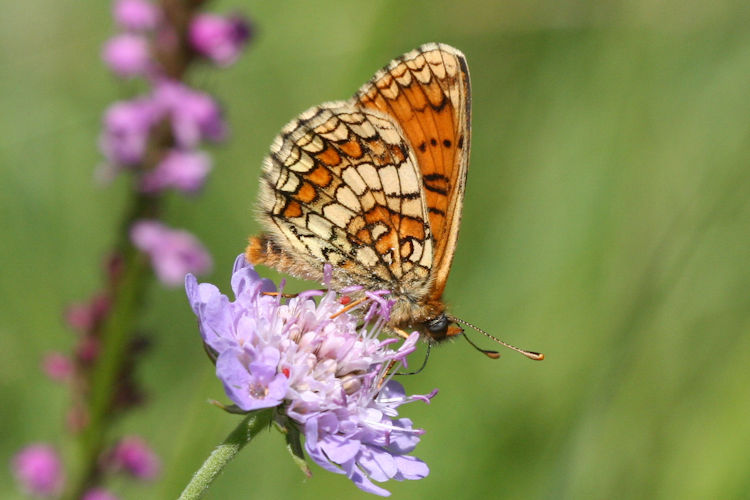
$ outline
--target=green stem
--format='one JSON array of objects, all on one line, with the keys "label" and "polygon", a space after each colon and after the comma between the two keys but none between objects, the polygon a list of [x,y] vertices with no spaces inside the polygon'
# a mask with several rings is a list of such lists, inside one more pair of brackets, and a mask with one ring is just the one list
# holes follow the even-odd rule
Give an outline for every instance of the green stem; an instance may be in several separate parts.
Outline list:
[{"label": "green stem", "polygon": [[[90,374],[90,390],[87,403],[88,422],[78,438],[78,458],[74,460],[68,483],[69,487],[63,498],[70,499],[79,498],[83,493],[95,480],[98,470],[98,460],[106,442],[106,436],[114,415],[113,400],[131,342],[134,336],[136,324],[147,286],[151,280],[151,269],[146,256],[138,252],[128,244],[123,249],[122,275],[117,279],[117,283],[112,291],[112,303],[110,312],[101,329],[99,354]],[[128,223],[136,218],[129,218]]]},{"label": "green stem", "polygon": [[226,465],[236,456],[238,452],[256,436],[262,429],[267,428],[270,423],[273,409],[267,409],[254,412],[248,415],[210,455],[192,478],[181,494],[178,500],[192,500],[201,498],[214,479],[218,476]]}]

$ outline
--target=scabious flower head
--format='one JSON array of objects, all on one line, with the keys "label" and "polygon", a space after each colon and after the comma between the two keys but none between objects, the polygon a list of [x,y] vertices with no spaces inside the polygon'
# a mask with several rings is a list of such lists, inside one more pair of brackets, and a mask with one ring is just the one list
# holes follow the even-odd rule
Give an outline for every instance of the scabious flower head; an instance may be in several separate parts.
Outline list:
[{"label": "scabious flower head", "polygon": [[153,193],[169,188],[174,188],[189,193],[197,193],[203,185],[208,174],[212,167],[211,157],[204,152],[191,150],[179,150],[175,149],[168,152],[154,170],[145,173],[141,180],[141,190],[148,193]]},{"label": "scabious flower head", "polygon": [[131,227],[130,238],[135,247],[149,255],[154,271],[161,282],[168,286],[175,286],[184,281],[186,273],[198,273],[202,274],[210,271],[212,264],[211,257],[201,243],[190,232],[172,229],[155,220],[139,220]]},{"label": "scabious flower head", "polygon": [[15,455],[12,461],[12,470],[18,482],[25,491],[30,494],[45,497],[56,496],[60,491],[63,484],[63,473],[61,460],[58,454],[52,446],[40,443],[27,446]]},{"label": "scabious flower head", "polygon": [[145,75],[150,68],[151,64],[149,45],[145,37],[136,34],[127,33],[116,36],[110,39],[104,46],[102,53],[102,58],[107,65],[116,75],[127,78]]},{"label": "scabious flower head", "polygon": [[188,35],[191,46],[199,53],[221,66],[231,65],[238,57],[251,36],[251,27],[247,20],[240,16],[235,15],[226,17],[213,14],[198,14],[191,22]]},{"label": "scabious flower head", "polygon": [[198,318],[203,341],[216,356],[216,371],[228,396],[240,409],[247,410],[275,407],[278,420],[292,420],[305,436],[305,448],[313,460],[327,470],[346,475],[361,489],[381,495],[390,493],[371,482],[423,478],[430,472],[425,463],[407,454],[414,449],[423,431],[413,428],[410,419],[398,418],[397,406],[417,399],[428,401],[435,394],[407,397],[402,386],[390,379],[392,373],[415,348],[419,334],[413,333],[398,350],[391,347],[396,339],[379,340],[377,336],[386,322],[392,302],[381,293],[363,292],[371,301],[363,315],[337,314],[343,306],[334,292],[307,291],[286,302],[265,293],[276,291],[273,283],[260,277],[241,255],[235,263],[232,281],[235,300],[231,301],[212,284],[199,284],[191,274],[186,277],[186,290],[191,305]]},{"label": "scabious flower head", "polygon": [[161,17],[160,10],[154,4],[147,0],[116,0],[113,9],[113,16],[116,22],[120,27],[128,30],[137,31],[151,30],[155,28]]},{"label": "scabious flower head", "polygon": [[111,452],[110,457],[111,464],[116,468],[123,470],[135,477],[139,479],[148,480],[153,479],[159,474],[161,467],[161,462],[159,458],[143,439],[137,436],[126,436],[121,439]]}]

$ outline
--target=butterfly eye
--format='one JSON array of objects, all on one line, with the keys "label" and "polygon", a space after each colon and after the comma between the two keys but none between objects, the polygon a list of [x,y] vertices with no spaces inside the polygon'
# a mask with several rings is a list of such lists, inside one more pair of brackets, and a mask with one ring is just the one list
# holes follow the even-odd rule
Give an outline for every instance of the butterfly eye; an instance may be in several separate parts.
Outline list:
[{"label": "butterfly eye", "polygon": [[443,313],[441,315],[425,322],[425,326],[426,328],[433,338],[439,339],[445,336],[448,327],[449,321],[447,317]]}]

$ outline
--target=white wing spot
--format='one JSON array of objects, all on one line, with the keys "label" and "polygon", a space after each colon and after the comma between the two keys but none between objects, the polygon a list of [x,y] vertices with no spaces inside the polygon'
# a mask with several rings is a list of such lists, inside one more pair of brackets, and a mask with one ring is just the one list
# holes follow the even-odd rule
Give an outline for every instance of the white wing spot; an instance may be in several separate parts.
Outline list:
[{"label": "white wing spot", "polygon": [[345,228],[354,215],[351,211],[341,204],[333,203],[324,207],[323,212],[325,217],[338,227]]},{"label": "white wing spot", "polygon": [[381,168],[378,172],[384,192],[388,195],[397,195],[401,194],[401,186],[399,180],[399,173],[394,165],[389,165]]},{"label": "white wing spot", "polygon": [[358,249],[356,253],[356,259],[361,263],[366,266],[373,266],[377,264],[378,260],[377,254],[375,252],[371,247],[366,246]]},{"label": "white wing spot", "polygon": [[368,187],[366,183],[357,171],[356,167],[350,167],[343,170],[342,177],[345,183],[353,190],[356,195],[360,196],[366,191]]},{"label": "white wing spot", "polygon": [[377,171],[373,165],[369,163],[364,163],[357,166],[357,171],[367,186],[371,189],[380,190],[382,188],[379,177]]}]

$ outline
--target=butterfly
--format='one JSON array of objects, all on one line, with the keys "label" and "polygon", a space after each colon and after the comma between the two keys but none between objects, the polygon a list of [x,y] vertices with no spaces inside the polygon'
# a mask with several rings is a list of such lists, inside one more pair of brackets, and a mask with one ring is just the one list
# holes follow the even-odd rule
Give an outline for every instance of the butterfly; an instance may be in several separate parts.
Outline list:
[{"label": "butterfly", "polygon": [[281,129],[264,161],[258,203],[259,219],[266,232],[251,238],[245,254],[251,264],[263,264],[304,279],[323,281],[325,264],[332,264],[331,288],[338,289],[355,284],[371,290],[388,290],[395,301],[389,326],[398,332],[415,329],[430,340],[440,341],[463,332],[456,319],[446,314],[442,299],[458,239],[469,160],[471,109],[470,77],[466,59],[460,51],[446,44],[428,43],[397,58],[381,69],[347,101],[327,102],[307,110]]}]

